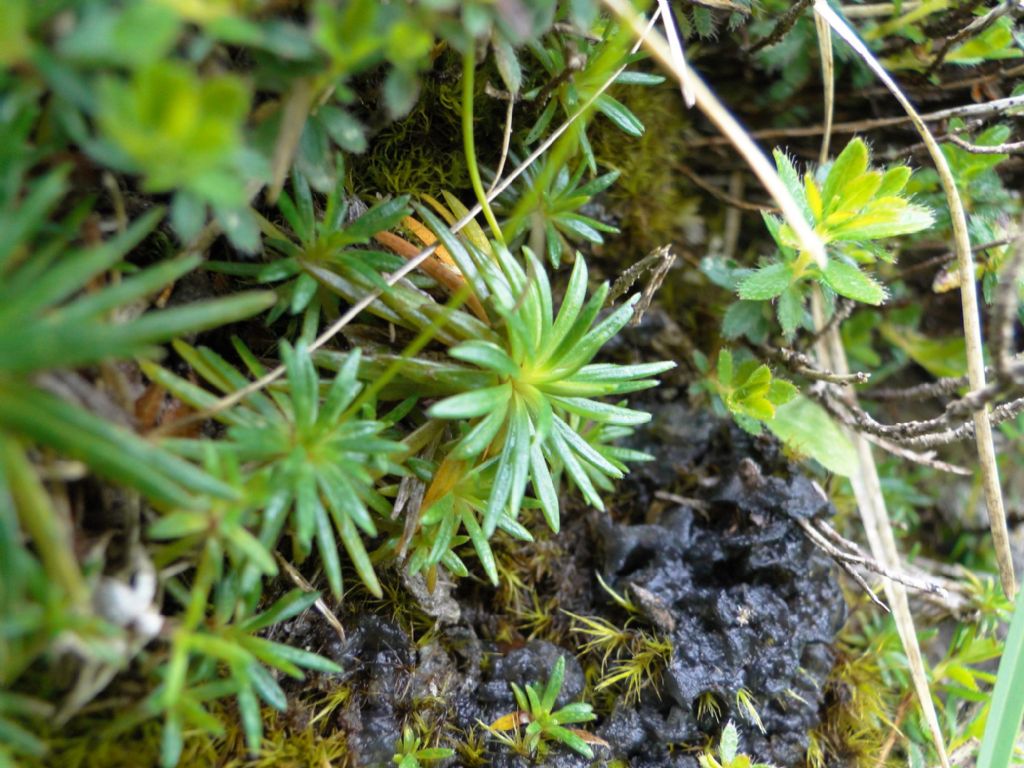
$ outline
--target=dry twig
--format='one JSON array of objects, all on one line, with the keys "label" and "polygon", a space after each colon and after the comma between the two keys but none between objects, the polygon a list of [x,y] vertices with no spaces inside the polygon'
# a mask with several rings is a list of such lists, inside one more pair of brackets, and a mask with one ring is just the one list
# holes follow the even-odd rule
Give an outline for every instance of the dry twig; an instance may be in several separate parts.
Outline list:
[{"label": "dry twig", "polygon": [[[910,118],[926,145],[936,167],[949,207],[959,268],[962,311],[971,388],[976,391],[985,389],[986,382],[974,263],[963,205],[948,162],[931,131],[897,84],[855,33],[823,0],[816,0],[815,8],[885,84]],[[986,502],[1001,580],[1005,594],[1011,598],[1015,595],[1016,586],[989,413],[983,404],[974,414],[975,436]]]},{"label": "dry twig", "polygon": [[[919,119],[925,122],[940,122],[954,117],[971,118],[985,118],[999,115],[1010,109],[1024,106],[1024,95],[1016,95],[978,104],[970,104],[918,115]],[[832,134],[851,134],[865,132],[877,129],[913,123],[913,118],[906,116],[894,116],[836,123],[832,127]],[[766,129],[752,132],[748,135],[753,139],[778,139],[821,136],[825,131],[824,125]],[[730,140],[721,136],[695,137],[688,140],[688,146],[692,148],[704,146],[720,146],[730,143]]]},{"label": "dry twig", "polygon": [[1013,142],[995,145],[984,146],[971,143],[961,138],[955,134],[948,134],[946,137],[949,141],[961,148],[975,154],[1007,154],[1024,153],[1024,141]]},{"label": "dry twig", "polygon": [[[275,552],[275,558],[290,580],[305,592],[316,592],[314,588],[280,552]],[[321,597],[314,602],[314,606],[336,633],[342,642],[346,642],[346,636],[343,626],[337,617]]]}]

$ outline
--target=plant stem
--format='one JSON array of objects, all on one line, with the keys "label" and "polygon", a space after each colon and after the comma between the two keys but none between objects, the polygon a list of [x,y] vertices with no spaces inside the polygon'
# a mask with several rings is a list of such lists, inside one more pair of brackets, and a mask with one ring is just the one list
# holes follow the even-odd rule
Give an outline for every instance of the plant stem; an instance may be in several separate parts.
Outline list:
[{"label": "plant stem", "polygon": [[[876,463],[869,442],[863,434],[847,427],[847,433],[856,448],[858,456],[858,472],[850,478],[872,555],[883,565],[894,569],[898,568],[900,557],[882,490]],[[943,737],[934,706],[906,589],[903,585],[890,579],[883,579],[883,586],[907,659],[915,691],[942,767],[950,767]],[[834,325],[820,339],[816,348],[822,364],[842,375],[849,374],[848,362],[839,329]],[[816,327],[822,327],[824,320],[823,304],[820,290],[815,290],[812,296],[812,310]],[[842,395],[852,404],[857,403],[854,389],[847,388]]]},{"label": "plant stem", "polygon": [[471,182],[474,192],[495,238],[501,245],[505,245],[504,237],[490,204],[482,183],[476,158],[473,119],[474,84],[475,78],[475,53],[473,45],[469,45],[463,56],[463,64],[461,122],[464,151]]},{"label": "plant stem", "polygon": [[80,606],[88,601],[88,590],[73,550],[71,529],[67,521],[55,510],[45,489],[20,444],[12,438],[0,435],[0,471],[6,475],[8,487],[12,496],[19,521],[39,553],[48,579],[61,588],[72,605]]},{"label": "plant stem", "polygon": [[[824,244],[804,217],[793,196],[789,194],[777,171],[743,128],[691,67],[683,68],[676,62],[664,37],[656,32],[650,32],[644,39],[644,45],[659,64],[669,72],[694,95],[698,109],[713,123],[736,149],[780,208],[787,223],[791,226],[799,241],[801,249],[806,250],[818,265],[824,267],[827,261]],[[644,33],[645,23],[627,0],[603,0],[604,4],[638,36]]]},{"label": "plant stem", "polygon": [[[949,165],[934,136],[903,92],[851,28],[822,0],[816,0],[815,9],[870,67],[902,106],[922,138],[936,166],[949,206],[959,270],[962,310],[966,345],[969,381],[972,391],[985,389],[986,381],[974,264],[964,208]],[[976,442],[989,519],[1002,587],[1007,597],[1012,599],[1016,591],[1014,571],[988,407],[986,405],[973,414]]]}]

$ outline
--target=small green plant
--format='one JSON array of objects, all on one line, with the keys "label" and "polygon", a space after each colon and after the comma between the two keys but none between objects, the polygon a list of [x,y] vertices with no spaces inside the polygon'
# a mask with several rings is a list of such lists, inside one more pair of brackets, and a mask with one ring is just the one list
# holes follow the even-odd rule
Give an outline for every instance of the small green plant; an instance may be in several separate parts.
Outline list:
[{"label": "small green plant", "polygon": [[706,752],[698,757],[701,768],[772,768],[767,764],[754,762],[747,754],[738,753],[739,735],[734,723],[728,722],[722,731],[716,757],[712,752]]},{"label": "small green plant", "polygon": [[[553,709],[564,680],[565,660],[560,656],[545,687],[540,693],[532,684],[527,684],[524,689],[514,683],[511,684],[519,710],[498,720],[487,728],[500,740],[510,746],[517,746],[531,755],[543,758],[551,748],[549,742],[560,743],[586,757],[593,759],[593,751],[589,743],[600,742],[595,737],[583,731],[565,726],[594,720],[595,716],[589,703],[581,702],[566,705],[557,711]],[[505,735],[502,731],[512,731],[517,735],[522,724],[527,726],[521,740]]]},{"label": "small green plant", "polygon": [[[713,403],[718,411],[731,413],[739,425],[752,434],[761,434],[761,421],[770,421],[775,417],[777,407],[789,402],[797,396],[798,389],[787,380],[774,376],[768,366],[751,357],[743,357],[737,366],[734,362],[732,351],[724,347],[719,353],[714,376],[697,385],[711,390],[714,397]],[[702,354],[696,360],[699,370],[707,373],[708,363]]]},{"label": "small green plant", "polygon": [[[206,205],[210,204],[221,218],[252,219],[247,207],[245,180],[262,177],[267,171],[260,155],[246,150],[242,130],[251,97],[242,79],[229,74],[200,78],[185,64],[164,60],[139,70],[128,80],[107,78],[100,89],[99,124],[105,137],[120,157],[125,170],[141,173],[146,191],[155,192],[177,191],[173,203],[174,221],[183,239],[189,240],[204,222]],[[250,251],[255,250],[251,235],[236,238],[236,245]],[[238,226],[229,226],[228,232],[239,232]]]},{"label": "small green plant", "polygon": [[908,167],[896,166],[885,172],[869,169],[870,153],[862,139],[853,139],[832,164],[821,167],[817,176],[809,172],[801,179],[789,158],[783,152],[775,151],[776,164],[781,178],[802,209],[805,217],[828,248],[828,258],[826,264],[816,264],[809,253],[799,251],[798,240],[789,225],[773,215],[765,214],[764,221],[778,249],[777,256],[739,282],[738,293],[741,300],[754,301],[776,300],[776,313],[785,335],[791,338],[804,320],[807,289],[812,284],[818,284],[831,296],[840,295],[858,302],[877,305],[886,299],[886,289],[860,267],[891,258],[879,241],[927,229],[934,220],[928,209],[910,202],[902,192],[912,174]]},{"label": "small green plant", "polygon": [[455,754],[451,748],[423,747],[421,739],[412,728],[407,726],[403,730],[402,738],[396,746],[397,750],[391,761],[400,768],[421,768],[426,763],[451,757]]},{"label": "small green plant", "polygon": [[557,267],[573,241],[600,244],[604,243],[603,233],[618,233],[618,229],[579,212],[593,197],[608,189],[618,179],[619,171],[609,172],[583,183],[583,178],[588,166],[581,163],[573,173],[563,166],[554,174],[545,173],[540,169],[531,169],[524,173],[521,180],[502,202],[510,211],[518,199],[528,193],[536,196],[532,217],[520,221],[518,229],[506,230],[506,235],[511,241],[529,231],[542,230],[546,256],[551,264]]},{"label": "small green plant", "polygon": [[[567,117],[577,111],[608,75],[610,60],[620,58],[618,48],[623,42],[610,35],[598,43],[582,40],[570,50],[559,44],[545,45],[539,41],[528,46],[530,51],[549,78],[544,84],[522,93],[525,100],[548,99],[541,113],[526,135],[525,143],[530,144],[538,140],[548,129],[559,110]],[[643,124],[627,107],[607,92],[597,98],[593,106],[622,132],[635,137],[642,136],[644,129]],[[585,122],[572,125],[572,136],[578,143],[580,153],[591,173],[596,173],[596,160],[586,132]],[[653,85],[663,81],[663,77],[641,72],[624,72],[621,76],[623,82],[642,85]]]},{"label": "small green plant", "polygon": [[497,456],[495,479],[482,517],[483,534],[491,536],[505,508],[519,509],[529,481],[551,530],[559,530],[559,504],[550,465],[557,461],[590,504],[602,510],[604,506],[587,470],[613,478],[621,477],[625,469],[621,461],[601,453],[573,427],[573,415],[600,424],[631,426],[649,421],[649,414],[601,402],[596,397],[624,394],[654,386],[653,376],[673,368],[672,362],[635,365],[590,364],[597,351],[629,321],[637,296],[596,323],[609,288],[605,283],[586,304],[587,269],[583,259],[577,259],[560,310],[554,314],[550,285],[543,265],[529,249],[524,249],[529,273],[504,249],[495,245],[493,257],[453,237],[429,211],[421,209],[421,215],[435,230],[464,275],[471,276],[478,295],[503,321],[501,343],[470,340],[449,350],[451,356],[487,372],[487,386],[447,397],[426,411],[432,418],[458,421],[468,425],[452,449],[452,458],[475,461],[488,454]]},{"label": "small green plant", "polygon": [[[356,379],[360,356],[358,351],[351,353],[330,382],[324,382],[325,397],[321,396],[321,381],[304,342],[294,348],[285,342],[280,349],[287,372],[287,393],[255,393],[218,417],[228,426],[228,438],[220,448],[256,470],[269,489],[258,537],[264,547],[274,548],[288,520],[298,559],[305,559],[315,541],[333,595],[342,596],[341,566],[336,542],[340,539],[361,579],[378,598],[382,592],[361,536],[376,536],[377,530],[370,509],[385,516],[391,507],[373,486],[382,475],[403,471],[395,461],[405,450],[401,444],[379,436],[386,424],[371,418],[360,418],[350,407],[363,386]],[[228,394],[245,385],[245,377],[213,351],[178,345],[179,352],[219,390]],[[200,408],[212,406],[217,397],[157,366],[147,366],[148,374],[184,400]],[[235,347],[252,374],[260,377],[266,371],[240,342]],[[187,453],[201,453],[202,447],[192,442],[178,442],[179,449]]]},{"label": "small green plant", "polygon": [[282,190],[277,206],[291,232],[291,237],[266,219],[260,221],[266,237],[265,244],[278,257],[264,264],[241,262],[209,261],[205,267],[214,271],[247,277],[260,283],[277,285],[278,302],[267,318],[268,325],[286,312],[304,317],[304,331],[315,334],[321,313],[334,317],[338,314],[338,298],[336,292],[322,288],[317,276],[320,270],[351,276],[368,286],[383,287],[380,271],[397,268],[401,260],[393,254],[353,246],[365,246],[378,232],[391,228],[411,212],[407,197],[399,197],[377,204],[353,220],[348,221],[349,207],[342,182],[335,185],[323,203],[322,214],[318,216],[312,190],[305,176],[296,170],[292,178],[292,194]]},{"label": "small green plant", "polygon": [[[143,713],[151,717],[163,713],[165,720],[161,749],[161,765],[169,767],[177,764],[182,752],[186,729],[217,736],[224,735],[224,724],[207,708],[210,702],[229,695],[235,697],[243,733],[250,752],[258,753],[264,728],[259,700],[280,711],[287,709],[287,696],[267,666],[299,680],[304,677],[303,669],[329,673],[341,672],[338,665],[316,654],[261,637],[260,631],[297,615],[312,606],[319,594],[293,590],[262,611],[234,624],[223,606],[231,606],[234,586],[231,582],[215,583],[222,566],[217,540],[209,540],[203,550],[191,589],[174,589],[188,602],[180,624],[174,629],[169,656],[161,682],[141,705]],[[211,600],[215,607],[214,615],[208,618],[207,613]]]},{"label": "small green plant", "polygon": [[[944,142],[941,146],[943,154],[949,164],[966,210],[971,214],[971,222],[978,216],[990,221],[997,221],[1010,208],[1014,206],[1012,192],[1004,183],[996,169],[1011,156],[1005,153],[979,153],[950,142]],[[1010,141],[1013,132],[1011,127],[1004,123],[995,124],[973,135],[967,131],[967,125],[960,119],[952,119],[949,124],[949,132],[976,147],[993,147]],[[915,175],[909,186],[926,201],[933,204],[938,212],[940,225],[949,226],[937,173],[932,169],[926,168]]]}]

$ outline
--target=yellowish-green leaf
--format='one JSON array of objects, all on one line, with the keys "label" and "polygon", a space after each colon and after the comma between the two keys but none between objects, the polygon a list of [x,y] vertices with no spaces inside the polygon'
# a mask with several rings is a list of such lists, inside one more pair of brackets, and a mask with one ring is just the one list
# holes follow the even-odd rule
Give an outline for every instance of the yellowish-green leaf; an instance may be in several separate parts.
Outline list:
[{"label": "yellowish-green leaf", "polygon": [[891,343],[903,350],[912,360],[936,377],[958,377],[966,374],[966,362],[965,341],[962,336],[951,336],[943,338],[930,338],[919,332],[914,330],[888,324],[884,324],[881,328],[882,335]]},{"label": "yellowish-green leaf", "polygon": [[835,160],[827,176],[822,192],[822,196],[826,212],[831,212],[839,202],[836,198],[845,186],[868,170],[869,152],[867,146],[862,139],[856,138],[849,143]]},{"label": "yellowish-green leaf", "polygon": [[769,429],[791,450],[814,459],[834,473],[849,477],[858,470],[858,459],[853,445],[839,427],[822,407],[802,396],[799,396],[776,409],[774,418],[766,422]]}]

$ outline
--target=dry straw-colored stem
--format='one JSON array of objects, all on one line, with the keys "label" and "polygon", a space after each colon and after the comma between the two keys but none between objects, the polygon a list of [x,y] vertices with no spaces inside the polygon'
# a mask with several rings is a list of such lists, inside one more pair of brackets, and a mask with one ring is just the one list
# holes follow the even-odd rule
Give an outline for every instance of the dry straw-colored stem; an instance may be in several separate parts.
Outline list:
[{"label": "dry straw-colored stem", "polygon": [[[800,242],[801,249],[810,254],[817,264],[824,266],[827,260],[823,243],[803,216],[797,203],[787,190],[775,168],[743,128],[691,67],[681,66],[665,38],[657,32],[652,32],[643,37],[643,45],[657,62],[667,70],[693,95],[696,106],[728,139],[750,167],[779,207],[787,223],[791,226]],[[627,0],[604,0],[604,4],[640,37],[648,24],[636,12]]]},{"label": "dry straw-colored stem", "polygon": [[[969,379],[972,391],[985,389],[986,380],[974,263],[967,226],[966,214],[951,169],[934,136],[901,89],[852,29],[822,0],[816,0],[815,9],[847,44],[863,59],[896,98],[915,126],[935,164],[949,207],[958,264]],[[1012,599],[1016,591],[1016,586],[988,406],[984,406],[974,413],[975,435],[985,498],[1001,581],[1005,594]]]},{"label": "dry straw-colored stem", "polygon": [[[866,435],[848,428],[847,433],[854,445],[858,456],[858,471],[850,479],[872,555],[884,566],[895,569],[899,567],[900,558],[882,490],[876,463]],[[887,579],[884,583],[884,591],[906,654],[915,691],[939,757],[942,768],[950,768],[944,740],[933,703],[906,589],[902,584]],[[817,349],[821,362],[840,374],[849,373],[848,361],[838,328],[832,327],[819,341]],[[812,311],[816,327],[821,327],[826,320],[820,290],[812,293]],[[856,405],[856,393],[848,387],[842,394],[851,405]]]},{"label": "dry straw-colored stem", "polygon": [[[847,433],[854,444],[858,457],[858,471],[851,481],[864,529],[873,555],[884,568],[899,569],[900,558],[881,486],[874,455],[866,435],[861,432],[847,429]],[[886,580],[883,586],[901,641],[906,653],[916,696],[919,701],[942,767],[948,766],[945,744],[934,707],[927,676],[905,585],[894,580]],[[834,64],[831,28],[828,17],[818,12],[816,0],[814,17],[818,38],[824,84],[825,113],[820,162],[827,162],[834,112]],[[817,339],[816,348],[820,363],[840,374],[849,374],[849,369],[838,323],[828,323],[825,319],[821,292],[815,289],[812,300],[815,328],[824,329]],[[853,406],[857,405],[856,391],[846,387],[841,396]]]}]

